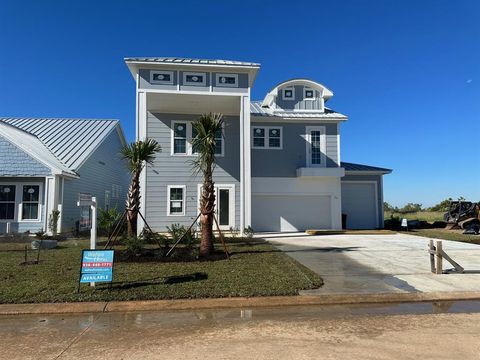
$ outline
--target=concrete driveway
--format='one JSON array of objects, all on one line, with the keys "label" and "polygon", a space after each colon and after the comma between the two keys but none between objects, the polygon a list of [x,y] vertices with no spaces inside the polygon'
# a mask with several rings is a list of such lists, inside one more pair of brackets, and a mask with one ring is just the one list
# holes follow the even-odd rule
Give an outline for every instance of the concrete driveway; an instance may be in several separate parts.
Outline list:
[{"label": "concrete driveway", "polygon": [[[320,289],[301,292],[304,294],[380,293],[397,292],[434,292],[457,291],[480,291],[480,246],[443,240],[443,249],[452,259],[472,273],[436,275],[430,272],[429,256],[427,250],[428,238],[401,234],[387,235],[333,235],[311,236],[300,234],[282,235],[278,234],[261,236],[293,258],[322,276],[325,283]],[[444,259],[444,269],[453,268]]]}]

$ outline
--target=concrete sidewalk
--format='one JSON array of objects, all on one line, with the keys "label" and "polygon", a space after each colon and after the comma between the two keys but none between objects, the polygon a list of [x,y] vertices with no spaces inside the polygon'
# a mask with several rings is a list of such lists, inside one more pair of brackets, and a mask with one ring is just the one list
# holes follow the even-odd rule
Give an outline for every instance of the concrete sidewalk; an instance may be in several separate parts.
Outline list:
[{"label": "concrete sidewalk", "polygon": [[[339,294],[410,293],[421,292],[427,293],[440,292],[480,292],[480,246],[471,244],[443,240],[443,250],[466,270],[479,273],[436,275],[430,272],[429,256],[427,250],[428,238],[401,234],[389,235],[348,235],[298,236],[294,234],[284,237],[270,236],[266,239],[290,256],[322,276],[325,285],[319,289],[301,292],[308,295]],[[444,260],[444,269],[451,268],[450,264]]]}]

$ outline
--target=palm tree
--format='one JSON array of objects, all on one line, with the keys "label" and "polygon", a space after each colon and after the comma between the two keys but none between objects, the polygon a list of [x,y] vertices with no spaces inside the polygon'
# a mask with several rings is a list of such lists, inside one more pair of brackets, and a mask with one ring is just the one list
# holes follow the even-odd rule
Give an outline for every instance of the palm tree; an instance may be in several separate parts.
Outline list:
[{"label": "palm tree", "polygon": [[140,175],[143,169],[146,164],[153,164],[156,153],[161,151],[161,146],[153,139],[148,139],[146,140],[133,142],[124,146],[121,150],[121,155],[123,159],[127,160],[127,165],[132,177],[127,196],[126,204],[127,216],[128,236],[136,236],[137,232],[137,219],[140,206]]},{"label": "palm tree", "polygon": [[209,256],[213,249],[213,218],[215,207],[215,193],[213,177],[213,173],[216,163],[215,151],[216,147],[216,134],[221,133],[223,124],[223,114],[203,114],[202,116],[191,124],[196,134],[192,141],[192,146],[198,154],[197,158],[193,162],[194,174],[202,173],[203,177],[203,186],[201,191],[200,204],[200,217],[201,231],[200,256],[203,257]]}]

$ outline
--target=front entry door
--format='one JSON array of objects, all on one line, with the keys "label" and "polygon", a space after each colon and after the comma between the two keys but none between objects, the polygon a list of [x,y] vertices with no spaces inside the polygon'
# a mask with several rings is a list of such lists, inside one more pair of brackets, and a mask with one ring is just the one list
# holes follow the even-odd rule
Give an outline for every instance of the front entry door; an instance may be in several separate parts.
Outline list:
[{"label": "front entry door", "polygon": [[[216,198],[215,205],[215,214],[221,230],[229,230],[230,227],[235,228],[235,184],[216,184],[215,187]],[[199,206],[201,190],[201,185],[199,185],[198,190],[198,206]],[[216,230],[216,226],[214,223],[214,230]]]}]

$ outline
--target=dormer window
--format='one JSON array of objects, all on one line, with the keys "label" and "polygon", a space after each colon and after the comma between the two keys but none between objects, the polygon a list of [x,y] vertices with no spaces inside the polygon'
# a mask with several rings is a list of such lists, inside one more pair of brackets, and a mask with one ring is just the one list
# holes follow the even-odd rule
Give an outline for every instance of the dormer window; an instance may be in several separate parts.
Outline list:
[{"label": "dormer window", "polygon": [[221,87],[238,87],[238,74],[216,74],[216,86]]},{"label": "dormer window", "polygon": [[312,89],[307,87],[304,87],[304,99],[307,100],[315,100],[315,90]]},{"label": "dormer window", "polygon": [[173,85],[173,71],[151,71],[150,74],[150,83],[152,84]]},{"label": "dormer window", "polygon": [[287,87],[289,88],[284,88],[282,91],[282,96],[283,100],[294,100],[295,98],[295,91],[294,87]]},{"label": "dormer window", "polygon": [[183,72],[183,85],[194,86],[206,86],[206,73],[187,72]]}]

